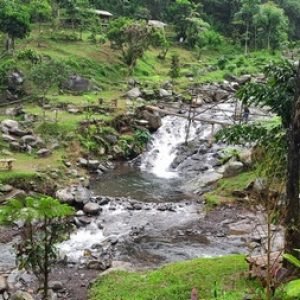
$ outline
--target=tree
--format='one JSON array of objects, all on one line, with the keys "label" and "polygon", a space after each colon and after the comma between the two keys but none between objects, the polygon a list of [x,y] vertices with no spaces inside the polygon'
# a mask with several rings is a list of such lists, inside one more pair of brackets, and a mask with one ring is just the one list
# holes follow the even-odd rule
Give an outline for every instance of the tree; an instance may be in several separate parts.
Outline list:
[{"label": "tree", "polygon": [[48,0],[31,0],[29,10],[30,8],[30,15],[33,22],[37,22],[39,27],[39,34],[41,31],[41,24],[43,21],[47,21],[50,20],[52,11],[51,5],[49,4]]},{"label": "tree", "polygon": [[15,39],[17,38],[24,39],[30,31],[30,16],[28,10],[25,5],[20,4],[18,1],[0,0],[0,31],[7,34],[6,49],[8,52],[10,48],[15,49]]},{"label": "tree", "polygon": [[157,34],[158,30],[154,28],[149,26],[143,21],[136,21],[124,18],[120,18],[110,23],[110,28],[107,34],[108,39],[112,42],[112,47],[122,50],[123,61],[129,67],[130,73],[135,66],[138,59],[143,57],[144,53],[151,45],[155,46],[159,46],[161,39],[161,35]]},{"label": "tree", "polygon": [[32,271],[39,281],[40,287],[43,291],[43,299],[48,300],[48,287],[49,275],[51,271],[51,267],[55,262],[58,256],[56,245],[64,240],[67,234],[71,229],[71,223],[66,219],[74,214],[74,209],[65,204],[61,204],[58,200],[48,197],[36,198],[28,197],[24,200],[11,200],[5,205],[0,207],[0,222],[3,224],[11,224],[16,221],[24,221],[24,229],[22,232],[21,239],[16,246],[16,253],[18,262],[20,269],[24,268]]},{"label": "tree", "polygon": [[245,27],[245,55],[248,54],[250,37],[250,29],[252,25],[254,17],[258,12],[259,10],[259,5],[261,1],[262,0],[241,0],[241,7],[239,11],[235,14],[235,23],[237,22],[243,24]]},{"label": "tree", "polygon": [[285,12],[289,19],[289,37],[295,40],[299,40],[300,38],[300,1],[296,0],[276,0],[275,2],[283,8]]},{"label": "tree", "polygon": [[[43,107],[46,99],[46,95],[50,89],[58,89],[59,85],[63,83],[67,78],[70,74],[69,68],[64,63],[53,60],[49,60],[51,61],[44,62],[37,64],[32,67],[30,77],[36,89],[42,93]],[[45,112],[44,114],[44,122],[45,120]]]},{"label": "tree", "polygon": [[173,54],[175,55],[172,55],[171,66],[169,73],[169,74],[173,81],[176,78],[178,78],[180,74],[180,65],[179,56],[177,54]]},{"label": "tree", "polygon": [[210,25],[208,23],[197,17],[190,17],[186,18],[186,33],[185,31],[186,41],[187,45],[192,49],[196,46],[200,46],[201,42],[203,41],[201,37],[204,32],[209,30],[210,29]]},{"label": "tree", "polygon": [[41,24],[43,21],[47,21],[51,19],[52,9],[48,1],[46,0],[32,0],[30,3],[30,13],[32,21],[37,22],[38,24],[39,30],[38,47],[40,47]]},{"label": "tree", "polygon": [[178,38],[185,40],[186,38],[187,27],[188,27],[186,19],[195,16],[194,12],[195,13],[197,13],[197,8],[198,8],[194,3],[189,0],[176,0],[170,6],[168,10],[169,21],[173,23],[176,27],[176,33]]},{"label": "tree", "polygon": [[287,39],[288,24],[288,20],[284,13],[283,9],[280,8],[272,2],[268,2],[259,6],[259,10],[254,19],[256,25],[261,34],[261,38],[262,44],[266,43],[265,47],[269,50],[273,50],[278,48],[283,41],[284,43]]},{"label": "tree", "polygon": [[265,153],[273,157],[272,163],[282,165],[282,172],[275,174],[280,179],[284,178],[286,182],[286,208],[285,223],[286,227],[285,244],[285,248],[288,253],[297,254],[294,249],[300,249],[300,214],[299,185],[300,175],[299,173],[300,149],[300,64],[296,66],[287,61],[284,61],[279,64],[268,67],[265,72],[268,79],[267,84],[259,83],[251,83],[244,86],[238,93],[239,98],[247,105],[255,104],[257,106],[268,107],[281,118],[282,124],[278,124],[272,128],[263,128],[260,126],[246,125],[248,126],[238,126],[219,133],[219,138],[231,141],[237,143],[244,141],[256,140],[265,149]]}]

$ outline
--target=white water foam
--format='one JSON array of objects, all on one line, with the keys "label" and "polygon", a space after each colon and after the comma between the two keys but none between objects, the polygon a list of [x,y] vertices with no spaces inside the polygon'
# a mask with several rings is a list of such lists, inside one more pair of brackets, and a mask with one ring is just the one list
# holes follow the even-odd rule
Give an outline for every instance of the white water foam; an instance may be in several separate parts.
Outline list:
[{"label": "white water foam", "polygon": [[[186,129],[188,122],[185,118],[176,117],[172,116],[167,116],[162,119],[162,125],[159,129],[153,136],[151,141],[149,145],[149,150],[142,155],[141,171],[150,172],[158,177],[163,178],[173,178],[178,176],[178,174],[170,169],[171,165],[173,161],[176,157],[176,148],[181,144],[185,142],[186,134]],[[201,126],[201,122],[193,122],[191,126],[188,141],[192,140],[196,137],[197,129]]]},{"label": "white water foam", "polygon": [[99,229],[95,223],[91,223],[90,225],[85,228],[82,228],[75,232],[76,233],[71,234],[70,239],[64,242],[59,245],[59,252],[61,257],[68,256],[68,261],[75,262],[79,262],[80,258],[84,256],[84,251],[91,248],[95,244],[99,244],[104,241],[107,237],[103,236],[103,231]]}]

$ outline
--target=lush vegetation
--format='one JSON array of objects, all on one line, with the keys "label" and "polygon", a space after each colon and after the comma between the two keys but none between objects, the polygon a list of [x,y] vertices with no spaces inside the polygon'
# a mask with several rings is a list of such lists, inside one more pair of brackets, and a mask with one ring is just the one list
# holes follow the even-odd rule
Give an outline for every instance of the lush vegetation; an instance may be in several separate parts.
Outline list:
[{"label": "lush vegetation", "polygon": [[[8,151],[8,144],[0,140],[0,148],[4,156],[11,155],[17,158],[12,172],[0,172],[0,182],[29,187],[30,181],[42,182],[36,171],[47,169],[49,165],[56,170],[54,175],[63,174],[65,160],[71,160],[74,164],[79,157],[103,159],[131,159],[142,152],[150,136],[148,131],[143,129],[127,117],[136,107],[134,101],[128,102],[122,97],[129,89],[128,84],[133,81],[133,87],[138,82],[149,90],[157,90],[167,81],[172,81],[175,92],[183,94],[183,101],[190,101],[188,90],[191,84],[220,81],[246,74],[264,73],[268,81],[246,84],[236,94],[245,105],[267,106],[280,118],[275,122],[241,125],[221,131],[217,138],[230,143],[240,144],[251,141],[260,149],[264,163],[258,162],[259,169],[264,170],[263,176],[287,182],[286,224],[287,228],[287,247],[292,254],[299,255],[293,248],[300,248],[299,227],[299,155],[300,127],[298,123],[300,71],[292,62],[282,60],[282,53],[293,60],[299,55],[298,44],[300,37],[300,5],[298,0],[143,0],[120,1],[116,0],[76,0],[72,1],[44,0],[0,0],[0,39],[4,46],[0,54],[0,95],[9,88],[9,75],[14,71],[18,71],[26,78],[22,90],[16,90],[16,99],[23,101],[24,111],[38,121],[32,123],[32,132],[42,135],[46,142],[59,141],[58,149],[53,150],[50,157],[39,159],[35,150],[27,154]],[[213,259],[205,259],[171,265],[155,271],[140,273],[117,272],[99,279],[91,291],[91,299],[189,299],[193,287],[199,291],[199,296],[205,299],[241,299],[247,291],[259,296],[256,282],[248,282],[242,274],[247,269],[241,256]],[[29,198],[23,202],[14,201],[7,204],[0,211],[9,222],[24,218],[27,223],[29,237],[33,240],[32,229],[36,229],[36,220],[43,222],[42,229],[36,231],[36,240],[47,242],[48,237],[53,235],[53,241],[60,242],[60,234],[66,231],[57,220],[70,215],[72,211],[50,198],[34,199]],[[22,265],[32,270],[43,284],[45,297],[47,292],[47,281],[50,266],[40,267],[46,258],[52,261],[56,256],[53,245],[39,243],[31,245],[26,238],[20,244],[19,258]],[[205,195],[205,200],[210,207],[232,200],[232,190],[242,189],[255,178],[255,173],[251,170],[235,178],[223,179],[217,185],[215,190]],[[89,82],[92,89],[76,92],[63,88],[71,75],[80,76]],[[105,9],[114,14],[111,20],[99,16],[96,9]],[[8,118],[1,109],[0,119]],[[142,105],[151,100],[142,100],[136,105]],[[155,27],[149,20],[158,20]]]}]

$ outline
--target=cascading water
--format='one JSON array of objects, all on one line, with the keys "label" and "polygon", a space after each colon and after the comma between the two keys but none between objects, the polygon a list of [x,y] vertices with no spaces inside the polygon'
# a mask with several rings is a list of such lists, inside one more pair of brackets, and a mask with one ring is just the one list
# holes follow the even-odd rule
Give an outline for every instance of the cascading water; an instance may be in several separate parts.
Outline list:
[{"label": "cascading water", "polygon": [[[162,119],[162,125],[158,131],[154,134],[151,141],[149,145],[149,150],[142,155],[141,166],[141,170],[152,173],[158,177],[165,178],[170,178],[177,177],[177,173],[171,170],[171,165],[176,156],[176,148],[181,144],[185,142],[186,136],[186,130],[188,121],[184,118],[176,117],[172,116],[168,116]],[[193,122],[191,125],[188,140],[193,140],[197,134],[197,129],[201,126],[201,122]]]}]

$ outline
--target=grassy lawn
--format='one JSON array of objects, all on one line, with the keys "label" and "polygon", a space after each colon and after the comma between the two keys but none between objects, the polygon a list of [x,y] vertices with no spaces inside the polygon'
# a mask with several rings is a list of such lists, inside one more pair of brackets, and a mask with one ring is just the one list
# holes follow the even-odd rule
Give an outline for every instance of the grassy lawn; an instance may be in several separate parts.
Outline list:
[{"label": "grassy lawn", "polygon": [[255,281],[248,281],[246,278],[247,265],[243,256],[228,256],[211,259],[199,259],[183,262],[171,264],[157,270],[152,271],[131,273],[120,271],[111,273],[103,277],[100,277],[90,290],[90,299],[93,300],[157,300],[185,300],[190,299],[191,292],[194,287],[199,291],[199,299],[203,299],[208,300],[212,299],[233,300],[241,300],[246,293],[253,292],[258,286]]}]

